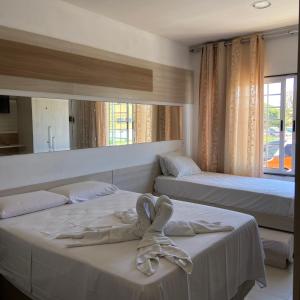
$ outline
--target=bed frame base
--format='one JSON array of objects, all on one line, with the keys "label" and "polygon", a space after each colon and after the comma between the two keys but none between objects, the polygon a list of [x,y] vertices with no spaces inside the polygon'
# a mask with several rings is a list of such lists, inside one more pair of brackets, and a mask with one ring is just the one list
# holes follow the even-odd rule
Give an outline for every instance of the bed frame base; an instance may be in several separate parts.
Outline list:
[{"label": "bed frame base", "polygon": [[[1,275],[0,276],[0,281],[1,299],[8,300],[31,300],[34,299],[28,296],[27,296],[18,289],[11,283],[5,278]],[[230,300],[244,300],[244,299],[253,287],[255,283],[255,281],[250,280],[245,282],[239,287],[237,294]]]}]

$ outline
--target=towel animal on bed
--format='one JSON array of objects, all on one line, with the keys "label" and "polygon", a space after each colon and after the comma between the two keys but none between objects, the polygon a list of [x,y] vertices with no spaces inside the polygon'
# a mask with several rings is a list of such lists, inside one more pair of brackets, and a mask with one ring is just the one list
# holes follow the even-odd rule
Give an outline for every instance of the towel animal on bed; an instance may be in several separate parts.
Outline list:
[{"label": "towel animal on bed", "polygon": [[182,268],[186,273],[191,274],[193,264],[190,256],[183,250],[177,246],[168,236],[193,236],[197,234],[213,232],[221,232],[234,230],[232,226],[224,226],[218,222],[214,223],[210,223],[205,221],[169,221],[173,213],[173,202],[166,196],[161,196],[157,198],[150,194],[144,194],[139,197],[136,204],[136,210],[132,209],[121,212],[116,212],[114,215],[122,221],[125,225],[102,229],[104,228],[88,230],[78,233],[64,234],[60,234],[55,237],[57,239],[73,239],[72,243],[65,245],[68,247],[75,247],[113,243],[135,240],[140,240],[137,247],[136,267],[141,272],[149,276],[155,273],[158,269],[160,257],[163,257]]}]

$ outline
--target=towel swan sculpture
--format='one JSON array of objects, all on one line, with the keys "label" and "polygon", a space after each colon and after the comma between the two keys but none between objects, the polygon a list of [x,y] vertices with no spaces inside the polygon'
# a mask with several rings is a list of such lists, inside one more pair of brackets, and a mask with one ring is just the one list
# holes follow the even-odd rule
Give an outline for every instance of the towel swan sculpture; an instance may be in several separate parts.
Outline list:
[{"label": "towel swan sculpture", "polygon": [[54,239],[73,239],[72,243],[65,245],[70,248],[75,247],[116,243],[135,240],[140,240],[137,247],[136,268],[146,275],[150,276],[157,271],[159,264],[159,258],[163,257],[182,268],[186,273],[191,274],[193,264],[190,256],[183,250],[177,246],[168,236],[193,236],[202,233],[232,231],[233,227],[220,224],[219,222],[211,223],[204,221],[170,221],[173,213],[173,204],[169,197],[165,196],[155,197],[151,194],[144,194],[137,199],[136,206],[136,212],[132,209],[114,214],[125,225],[108,228],[103,228],[87,230],[83,232],[74,234],[59,234]]}]

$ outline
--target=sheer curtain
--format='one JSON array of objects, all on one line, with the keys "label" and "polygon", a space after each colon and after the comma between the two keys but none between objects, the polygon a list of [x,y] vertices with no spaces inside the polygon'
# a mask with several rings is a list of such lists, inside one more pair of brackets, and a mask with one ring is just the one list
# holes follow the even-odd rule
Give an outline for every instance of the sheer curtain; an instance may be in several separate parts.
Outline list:
[{"label": "sheer curtain", "polygon": [[229,68],[226,103],[225,147],[225,172],[232,174],[261,177],[263,166],[263,71],[264,54],[263,45],[263,40],[259,35],[250,36],[250,43],[242,43],[242,39],[235,39],[229,49],[231,58]]},{"label": "sheer curtain", "polygon": [[234,39],[231,45],[226,46],[222,41],[216,45],[209,44],[202,49],[201,58],[199,95],[199,147],[198,158],[200,166],[203,170],[250,176],[258,176],[262,175],[263,133],[263,59],[264,54],[262,38],[258,35],[249,36],[250,41],[245,43],[242,38]]},{"label": "sheer curtain", "polygon": [[215,47],[213,44],[209,44],[202,49],[201,58],[200,80],[199,91],[199,97],[200,101],[199,106],[199,146],[198,159],[201,170],[216,172],[223,172],[224,168],[224,151],[225,119],[225,99],[226,91],[225,87],[226,75],[226,50],[224,42],[220,42]]},{"label": "sheer curtain", "polygon": [[157,115],[158,113],[157,120],[157,141],[172,140],[176,140],[183,139],[183,114],[182,107],[178,106],[167,106],[159,105]]}]

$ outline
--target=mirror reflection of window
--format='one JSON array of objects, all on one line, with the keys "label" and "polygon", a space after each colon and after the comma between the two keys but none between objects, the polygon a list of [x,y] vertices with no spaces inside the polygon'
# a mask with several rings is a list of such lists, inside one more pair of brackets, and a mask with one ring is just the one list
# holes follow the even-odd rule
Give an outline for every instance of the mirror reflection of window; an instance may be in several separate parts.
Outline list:
[{"label": "mirror reflection of window", "polygon": [[108,145],[122,145],[133,144],[135,139],[134,134],[134,128],[135,116],[134,111],[135,109],[134,104],[124,103],[108,103],[109,125],[109,130],[108,135],[109,133]]}]

